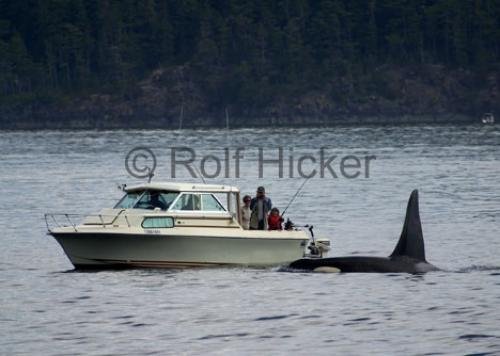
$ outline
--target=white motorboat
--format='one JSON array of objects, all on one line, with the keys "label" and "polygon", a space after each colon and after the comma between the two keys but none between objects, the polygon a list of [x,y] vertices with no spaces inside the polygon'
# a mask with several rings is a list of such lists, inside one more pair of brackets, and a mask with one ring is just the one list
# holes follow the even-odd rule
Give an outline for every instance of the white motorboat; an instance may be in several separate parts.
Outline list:
[{"label": "white motorboat", "polygon": [[246,266],[270,266],[286,264],[304,256],[309,237],[306,231],[296,229],[279,231],[245,230],[241,226],[239,189],[231,186],[183,183],[157,183],[153,182],[124,188],[125,195],[114,208],[101,210],[99,214],[86,216],[80,223],[73,223],[79,217],[74,214],[45,214],[48,231],[59,243],[73,265],[77,268],[135,267],[167,267],[176,268],[202,266],[237,265]]}]

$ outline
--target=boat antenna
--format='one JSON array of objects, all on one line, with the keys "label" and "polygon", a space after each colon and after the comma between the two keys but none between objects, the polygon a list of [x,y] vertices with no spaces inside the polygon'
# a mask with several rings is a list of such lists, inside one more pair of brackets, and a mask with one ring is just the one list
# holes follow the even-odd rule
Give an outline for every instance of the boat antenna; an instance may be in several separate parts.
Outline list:
[{"label": "boat antenna", "polygon": [[197,166],[195,165],[193,165],[194,168],[197,173],[201,179],[204,185],[205,183],[206,185],[206,182],[203,175],[200,172]]},{"label": "boat antenna", "polygon": [[283,211],[281,215],[282,219],[285,214],[285,213],[291,205],[300,192],[303,188],[307,182],[310,178],[309,176],[307,179],[305,179],[299,188],[291,199],[287,206],[286,207]]}]

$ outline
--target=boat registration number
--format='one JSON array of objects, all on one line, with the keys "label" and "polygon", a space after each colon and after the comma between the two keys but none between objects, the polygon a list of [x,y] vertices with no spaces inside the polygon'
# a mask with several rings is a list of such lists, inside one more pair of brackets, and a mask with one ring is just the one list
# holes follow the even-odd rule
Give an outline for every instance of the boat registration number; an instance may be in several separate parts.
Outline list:
[{"label": "boat registration number", "polygon": [[147,229],[143,231],[147,234],[159,234],[162,232],[158,229]]}]

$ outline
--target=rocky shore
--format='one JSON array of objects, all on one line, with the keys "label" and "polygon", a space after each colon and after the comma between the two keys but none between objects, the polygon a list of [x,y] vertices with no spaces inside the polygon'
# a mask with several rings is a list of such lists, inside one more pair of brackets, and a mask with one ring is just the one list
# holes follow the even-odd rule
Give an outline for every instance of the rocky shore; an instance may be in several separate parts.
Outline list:
[{"label": "rocky shore", "polygon": [[337,78],[321,88],[310,87],[290,93],[274,95],[266,106],[259,107],[228,103],[224,106],[214,106],[210,92],[203,89],[202,80],[196,78],[189,66],[182,66],[158,69],[124,93],[98,93],[68,96],[63,100],[42,101],[38,100],[13,101],[0,100],[0,129],[14,130],[33,129],[113,129],[154,128],[167,129],[225,127],[251,127],[376,124],[466,123],[478,122],[485,112],[500,113],[500,71],[491,69],[480,73],[461,69],[450,70],[436,64],[417,67],[396,68],[385,66],[374,69],[371,73],[354,78]]}]

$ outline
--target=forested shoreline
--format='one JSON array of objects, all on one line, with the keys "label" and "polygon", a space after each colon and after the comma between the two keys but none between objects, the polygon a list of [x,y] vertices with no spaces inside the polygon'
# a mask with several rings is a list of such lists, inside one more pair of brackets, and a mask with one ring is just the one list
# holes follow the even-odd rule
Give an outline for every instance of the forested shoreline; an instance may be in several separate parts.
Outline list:
[{"label": "forested shoreline", "polygon": [[204,127],[225,125],[229,116],[232,126],[295,125],[347,123],[473,121],[483,112],[499,112],[500,7],[498,0],[367,0],[273,0],[269,1],[135,0],[28,0],[22,1],[0,0],[0,128],[25,128]]}]

